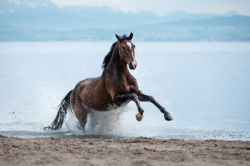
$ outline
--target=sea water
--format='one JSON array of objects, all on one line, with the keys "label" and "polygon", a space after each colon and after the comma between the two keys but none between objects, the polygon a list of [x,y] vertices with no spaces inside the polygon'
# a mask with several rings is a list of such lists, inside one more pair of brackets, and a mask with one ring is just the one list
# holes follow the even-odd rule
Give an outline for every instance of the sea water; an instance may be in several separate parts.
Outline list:
[{"label": "sea water", "polygon": [[168,42],[135,42],[135,54],[138,65],[135,70],[130,71],[137,80],[141,91],[152,96],[171,113],[174,119],[170,122],[164,120],[163,114],[151,103],[140,103],[145,111],[143,120],[139,123],[134,116],[138,113],[135,103],[131,102],[126,106],[106,112],[99,112],[93,111],[89,116],[85,134],[76,128],[77,121],[73,113],[68,113],[66,121],[61,130],[54,132],[44,132],[43,127],[50,125],[54,119],[57,112],[57,107],[65,95],[80,81],[86,78],[97,77],[102,74],[101,64],[105,55],[109,52],[112,42],[1,42],[0,48],[0,134],[7,136],[23,137],[100,137],[121,138],[148,137],[166,139],[196,139],[200,140],[209,139],[242,140],[250,140],[250,43],[192,43],[178,42],[174,43]]}]

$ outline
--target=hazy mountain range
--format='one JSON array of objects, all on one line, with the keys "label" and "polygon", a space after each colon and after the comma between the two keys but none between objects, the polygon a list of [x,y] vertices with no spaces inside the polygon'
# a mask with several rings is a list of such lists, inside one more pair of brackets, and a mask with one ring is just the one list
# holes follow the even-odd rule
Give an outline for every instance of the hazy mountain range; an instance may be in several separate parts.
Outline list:
[{"label": "hazy mountain range", "polygon": [[250,41],[250,17],[240,15],[235,11],[230,11],[222,15],[210,14],[189,14],[180,11],[171,13],[164,16],[159,16],[151,12],[141,11],[137,13],[124,13],[120,11],[106,7],[101,7],[97,8],[91,7],[67,7],[61,8],[55,5],[48,0],[44,1],[20,1],[24,3],[17,3],[6,0],[0,0],[0,41],[49,41],[74,40],[97,41],[107,41],[114,40],[114,34],[134,33],[134,39],[141,41]]}]

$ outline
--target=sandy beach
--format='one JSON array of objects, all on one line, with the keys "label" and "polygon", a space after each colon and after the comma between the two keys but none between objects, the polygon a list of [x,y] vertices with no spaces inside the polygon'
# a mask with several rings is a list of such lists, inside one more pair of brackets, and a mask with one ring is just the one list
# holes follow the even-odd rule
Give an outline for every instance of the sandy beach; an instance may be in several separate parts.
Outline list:
[{"label": "sandy beach", "polygon": [[9,165],[68,165],[72,166],[77,165],[135,165],[139,166],[158,165],[250,165],[250,141],[231,141],[211,140],[201,141],[169,140],[162,140],[142,137],[131,139],[110,139],[98,138],[98,139],[82,138],[12,138],[0,136],[0,166]]}]

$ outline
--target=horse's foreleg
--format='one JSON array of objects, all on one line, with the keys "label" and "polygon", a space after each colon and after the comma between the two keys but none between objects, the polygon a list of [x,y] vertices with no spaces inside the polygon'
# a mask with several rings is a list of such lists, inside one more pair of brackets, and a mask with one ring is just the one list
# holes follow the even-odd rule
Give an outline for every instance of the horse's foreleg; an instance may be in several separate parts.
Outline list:
[{"label": "horse's foreleg", "polygon": [[116,105],[120,106],[120,105],[130,102],[130,101],[134,101],[136,104],[139,112],[136,116],[136,118],[139,122],[140,121],[142,120],[144,111],[141,106],[137,96],[135,93],[130,93],[132,94],[117,95],[115,101]]},{"label": "horse's foreleg", "polygon": [[140,91],[139,90],[138,97],[138,98],[140,101],[149,102],[153,103],[164,115],[165,120],[170,121],[173,119],[169,112],[167,112],[165,108],[160,105],[152,96],[149,96],[144,94]]}]

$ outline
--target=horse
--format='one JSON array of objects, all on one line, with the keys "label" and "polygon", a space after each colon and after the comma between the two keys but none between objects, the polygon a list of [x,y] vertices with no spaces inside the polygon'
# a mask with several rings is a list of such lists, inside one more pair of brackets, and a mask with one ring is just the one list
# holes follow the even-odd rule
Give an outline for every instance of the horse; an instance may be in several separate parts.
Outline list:
[{"label": "horse", "polygon": [[44,130],[57,130],[61,128],[68,109],[72,110],[78,121],[78,128],[85,132],[85,126],[87,122],[87,116],[90,109],[93,109],[97,111],[105,111],[109,110],[110,106],[120,107],[120,106],[128,104],[131,101],[135,102],[138,110],[138,114],[136,115],[136,119],[140,122],[143,118],[144,109],[141,107],[140,102],[150,102],[154,104],[164,115],[165,121],[170,121],[173,119],[169,112],[163,107],[151,96],[143,94],[139,89],[137,81],[130,73],[128,67],[133,70],[137,67],[137,63],[135,57],[135,45],[131,41],[133,37],[133,32],[129,36],[125,35],[121,36],[116,35],[117,41],[113,43],[109,52],[105,57],[103,61],[102,66],[103,71],[101,76],[96,78],[88,78],[84,80],[77,83],[73,90],[70,91],[63,99],[59,107],[56,117],[50,126],[44,128]]}]

